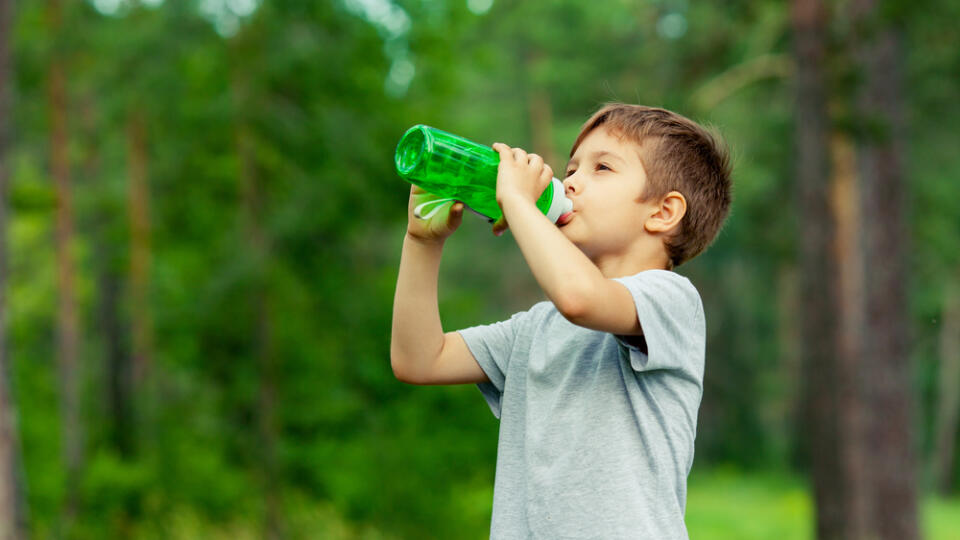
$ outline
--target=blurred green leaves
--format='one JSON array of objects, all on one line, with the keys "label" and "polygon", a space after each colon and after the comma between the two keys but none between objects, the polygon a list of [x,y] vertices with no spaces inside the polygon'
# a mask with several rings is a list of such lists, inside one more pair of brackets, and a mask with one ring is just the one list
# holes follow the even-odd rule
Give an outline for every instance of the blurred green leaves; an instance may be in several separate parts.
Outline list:
[{"label": "blurred green leaves", "polygon": [[[743,470],[797,471],[796,370],[790,331],[796,323],[790,296],[795,247],[791,71],[780,61],[790,53],[786,6],[779,2],[408,0],[72,3],[61,36],[46,35],[42,1],[18,1],[13,39],[16,71],[8,318],[33,531],[40,538],[55,532],[64,491],[54,350],[56,286],[52,239],[54,193],[48,171],[47,64],[52,46],[66,51],[81,303],[85,452],[78,537],[259,537],[266,519],[265,489],[277,489],[289,537],[486,537],[498,426],[475,388],[416,388],[396,382],[389,367],[391,305],[409,188],[392,170],[393,145],[408,126],[422,122],[488,143],[498,140],[551,153],[558,171],[582,122],[605,100],[666,106],[719,128],[733,149],[735,192],[731,217],[711,250],[681,269],[702,291],[708,322],[708,361],[697,445],[697,468],[735,463]],[[929,439],[942,291],[960,278],[960,205],[953,179],[960,177],[957,137],[960,56],[949,1],[905,13],[908,84],[914,335],[925,441]],[[135,392],[137,451],[122,458],[110,438],[105,333],[97,307],[105,291],[97,274],[107,268],[122,297],[121,347],[130,356],[130,310],[127,117],[133,110],[145,117],[151,225],[150,309],[154,319],[156,378]],[[447,330],[503,319],[543,298],[509,237],[493,238],[486,222],[469,214],[446,250],[441,277],[441,312]],[[739,493],[741,476],[719,478],[690,498],[691,532],[728,511],[710,506],[721,496],[749,505],[766,501],[792,521],[805,509],[795,484]],[[263,365],[258,362],[257,325],[266,305],[269,319],[278,461],[275,487],[267,488],[262,457]],[[258,253],[249,234],[254,212],[266,247]],[[252,197],[240,181],[245,162],[259,190]],[[245,154],[237,140],[241,127],[250,138]]]}]

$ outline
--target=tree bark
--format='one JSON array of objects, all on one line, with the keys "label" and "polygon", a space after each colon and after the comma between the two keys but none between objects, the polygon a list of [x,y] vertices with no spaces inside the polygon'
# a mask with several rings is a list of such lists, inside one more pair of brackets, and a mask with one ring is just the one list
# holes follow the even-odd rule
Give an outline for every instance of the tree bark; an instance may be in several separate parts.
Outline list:
[{"label": "tree bark", "polygon": [[[872,513],[880,532],[879,538],[909,539],[917,538],[914,445],[912,426],[913,400],[909,386],[911,378],[905,312],[907,308],[905,284],[896,282],[892,276],[906,277],[904,272],[883,267],[902,265],[890,253],[891,249],[876,244],[896,242],[888,227],[877,224],[884,219],[899,219],[880,209],[886,205],[883,201],[864,201],[865,206],[873,206],[877,211],[866,227],[873,247],[866,260],[871,270],[867,275],[867,310],[866,331],[868,338],[864,343],[864,356],[870,363],[863,379],[870,414],[867,429],[867,446],[872,449],[871,457],[873,476],[874,507]],[[877,162],[863,167],[876,171]]]},{"label": "tree bark", "polygon": [[[953,286],[949,288],[945,298],[939,340],[940,363],[938,381],[937,408],[933,460],[933,477],[937,491],[945,497],[951,493],[955,462],[957,433],[960,426],[960,281],[955,281]],[[960,278],[959,271],[956,278]]]},{"label": "tree bark", "polygon": [[817,537],[821,539],[859,538],[857,521],[848,518],[856,515],[853,473],[848,469],[851,435],[843,430],[847,416],[842,409],[851,403],[841,397],[845,374],[838,362],[840,348],[838,335],[840,282],[834,242],[837,228],[830,200],[830,122],[828,112],[826,77],[826,10],[821,0],[794,0],[791,13],[796,64],[796,169],[800,223],[800,297],[804,299],[800,316],[803,373],[802,398],[814,492]]},{"label": "tree bark", "polygon": [[868,470],[865,466],[864,456],[869,450],[864,444],[864,402],[859,386],[859,373],[864,367],[862,359],[863,325],[863,263],[859,247],[861,231],[860,201],[854,144],[849,135],[836,131],[832,135],[830,145],[832,167],[830,197],[835,229],[833,257],[837,264],[837,325],[836,380],[833,386],[837,402],[839,453],[838,458],[847,496],[844,528],[846,538],[869,538]]},{"label": "tree bark", "polygon": [[802,367],[800,351],[802,347],[802,342],[798,315],[801,311],[802,300],[799,295],[799,273],[794,263],[787,263],[780,266],[777,273],[777,336],[778,352],[777,356],[778,372],[777,377],[786,384],[780,397],[781,409],[780,418],[781,437],[785,438],[787,448],[796,449],[799,445],[795,442],[799,435],[796,428],[802,425],[802,413],[800,394],[802,375]]},{"label": "tree bark", "polygon": [[[9,358],[6,353],[4,336],[0,334],[0,540],[8,540],[24,538],[26,534],[22,511],[22,493],[19,480],[19,444],[17,434],[17,420],[15,404],[9,391],[10,379]],[[4,299],[0,294],[0,320],[5,308]],[[0,234],[6,233],[2,222],[4,218],[0,215]],[[4,285],[2,280],[4,276],[0,275],[0,288]],[[2,152],[0,152],[0,159],[4,158]],[[5,203],[0,199],[0,205]],[[6,254],[0,251],[0,256]]]},{"label": "tree bark", "polygon": [[130,231],[130,246],[131,314],[133,376],[135,383],[141,383],[149,377],[152,366],[152,319],[149,298],[151,256],[148,169],[148,157],[143,113],[134,106],[127,116],[128,168],[129,185],[128,196],[128,212]]},{"label": "tree bark", "polygon": [[[121,315],[123,272],[117,262],[120,258],[118,254],[119,247],[110,242],[110,228],[114,213],[113,209],[99,204],[92,213],[91,236],[93,257],[92,264],[96,282],[96,317],[99,333],[103,340],[102,348],[107,398],[107,413],[110,419],[109,436],[112,445],[121,457],[129,457],[133,454],[135,437],[134,411],[132,402],[133,386],[131,363],[127,346],[126,329]],[[83,187],[93,191],[102,191],[107,188],[101,185],[100,156],[97,119],[97,99],[91,92],[84,96],[81,112],[82,136],[85,142],[84,151],[85,157],[82,165]]]},{"label": "tree bark", "polygon": [[[253,304],[253,348],[259,373],[258,402],[258,436],[260,440],[260,455],[265,511],[263,536],[270,540],[280,539],[285,536],[280,496],[279,467],[277,452],[278,443],[277,396],[277,366],[268,285],[268,262],[270,250],[269,240],[263,225],[263,194],[259,176],[251,127],[241,112],[237,127],[236,138],[245,240],[252,260],[251,300]],[[249,86],[242,74],[236,74],[233,83],[233,91],[238,110],[247,111],[249,106]]]},{"label": "tree bark", "polygon": [[907,540],[918,538],[914,436],[912,429],[913,411],[908,335],[906,261],[908,235],[906,231],[902,134],[904,126],[901,91],[899,36],[889,22],[884,20],[876,0],[853,0],[850,5],[854,31],[853,50],[856,63],[862,71],[861,83],[855,98],[856,113],[862,126],[857,142],[858,166],[860,180],[865,303],[863,352],[865,363],[861,376],[867,408],[865,443],[870,450],[866,462],[870,472],[870,520],[873,538]]},{"label": "tree bark", "polygon": [[104,342],[104,355],[108,400],[108,407],[111,421],[110,430],[111,443],[121,457],[130,457],[134,453],[136,433],[132,403],[133,387],[131,364],[127,355],[124,340],[124,330],[120,315],[121,296],[120,291],[121,276],[112,268],[113,257],[102,236],[95,239],[94,254],[100,261],[97,268],[97,317]]},{"label": "tree bark", "polygon": [[67,99],[64,59],[57,37],[62,29],[62,8],[60,0],[49,0],[47,7],[48,28],[54,44],[48,67],[51,169],[56,188],[56,224],[55,237],[58,283],[58,346],[57,351],[61,394],[62,448],[67,480],[62,523],[67,532],[71,528],[77,511],[78,483],[82,452],[79,407],[80,380],[77,365],[79,338],[74,283],[75,267],[71,247],[74,231],[71,185],[68,156]]},{"label": "tree bark", "polygon": [[[542,53],[534,52],[527,55],[526,64],[526,84],[528,89],[527,94],[529,120],[531,129],[531,142],[533,151],[541,156],[546,163],[554,167],[561,166],[554,151],[552,139],[553,125],[552,106],[549,92],[537,82],[535,74],[542,61]],[[554,170],[554,177],[558,176],[558,171]]]},{"label": "tree bark", "polygon": [[10,172],[9,153],[12,139],[11,98],[12,77],[10,28],[12,20],[12,0],[0,0],[0,540],[14,540],[26,537],[24,503],[20,471],[20,450],[16,406],[11,390],[11,360],[6,340],[7,306],[6,302],[7,272],[7,195]]}]

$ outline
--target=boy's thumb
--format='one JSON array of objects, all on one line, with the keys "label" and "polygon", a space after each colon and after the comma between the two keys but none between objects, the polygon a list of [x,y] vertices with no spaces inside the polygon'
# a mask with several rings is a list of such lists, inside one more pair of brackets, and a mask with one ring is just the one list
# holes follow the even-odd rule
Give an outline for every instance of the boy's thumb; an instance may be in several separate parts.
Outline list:
[{"label": "boy's thumb", "polygon": [[458,225],[462,217],[464,205],[462,202],[456,201],[451,207],[449,215],[449,223],[452,225]]},{"label": "boy's thumb", "polygon": [[493,226],[493,234],[498,237],[502,235],[506,230],[508,228],[508,224],[506,220],[505,216],[501,216],[501,218],[496,221]]}]

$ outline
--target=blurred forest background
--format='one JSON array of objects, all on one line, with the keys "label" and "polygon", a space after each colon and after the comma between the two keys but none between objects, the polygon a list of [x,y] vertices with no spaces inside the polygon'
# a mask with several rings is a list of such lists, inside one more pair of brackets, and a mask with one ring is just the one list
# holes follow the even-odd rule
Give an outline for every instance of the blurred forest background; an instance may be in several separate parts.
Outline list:
[{"label": "blurred forest background", "polygon": [[[960,538],[958,422],[960,391],[960,41],[958,1],[772,0],[0,0],[0,538],[482,538],[488,536],[498,425],[474,387],[412,387],[395,381],[389,365],[390,318],[409,187],[393,171],[393,148],[406,127],[421,122],[489,144],[498,140],[539,152],[557,171],[583,121],[609,99],[663,106],[719,128],[735,154],[735,201],[730,219],[711,250],[678,269],[700,289],[708,316],[708,361],[686,517],[692,538]],[[447,330],[500,320],[543,298],[509,235],[495,239],[484,221],[469,215],[447,246],[441,277],[441,311]]]}]

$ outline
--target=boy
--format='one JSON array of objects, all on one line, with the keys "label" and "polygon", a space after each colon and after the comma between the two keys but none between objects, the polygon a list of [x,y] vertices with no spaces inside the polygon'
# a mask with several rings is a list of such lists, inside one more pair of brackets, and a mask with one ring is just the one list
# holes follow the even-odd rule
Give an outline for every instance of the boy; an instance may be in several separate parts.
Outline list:
[{"label": "boy", "polygon": [[412,384],[477,383],[493,412],[501,420],[491,530],[491,538],[687,538],[684,516],[687,475],[692,465],[697,412],[701,398],[705,343],[705,321],[700,297],[690,281],[670,270],[702,252],[717,234],[730,205],[730,165],[725,149],[704,129],[684,117],[662,109],[616,103],[601,108],[584,125],[572,148],[563,183],[574,210],[551,224],[534,204],[554,174],[539,156],[497,142],[494,146],[500,156],[496,197],[505,217],[493,226],[498,236],[509,226],[533,275],[549,299],[503,322],[443,333],[438,311],[437,278],[443,242],[461,223],[462,202],[426,221],[414,217],[412,209],[429,194],[413,188],[394,305],[391,362],[396,378]]}]

